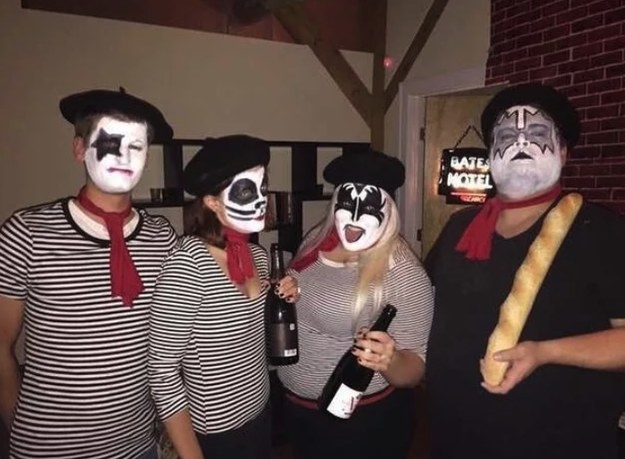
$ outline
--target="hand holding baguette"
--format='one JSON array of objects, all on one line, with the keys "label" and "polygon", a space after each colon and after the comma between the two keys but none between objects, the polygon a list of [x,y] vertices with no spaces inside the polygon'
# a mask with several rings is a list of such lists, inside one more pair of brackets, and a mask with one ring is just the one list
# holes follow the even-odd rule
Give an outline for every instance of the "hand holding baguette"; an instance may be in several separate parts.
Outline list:
[{"label": "hand holding baguette", "polygon": [[580,208],[582,203],[582,197],[578,194],[572,193],[563,197],[557,205],[549,212],[545,218],[540,232],[531,245],[523,262],[516,272],[511,290],[500,308],[499,320],[489,338],[485,357],[481,369],[482,375],[485,382],[493,386],[498,386],[502,381],[508,367],[508,362],[499,362],[493,359],[492,355],[496,352],[514,347],[517,343],[538,292],[557,252]]}]

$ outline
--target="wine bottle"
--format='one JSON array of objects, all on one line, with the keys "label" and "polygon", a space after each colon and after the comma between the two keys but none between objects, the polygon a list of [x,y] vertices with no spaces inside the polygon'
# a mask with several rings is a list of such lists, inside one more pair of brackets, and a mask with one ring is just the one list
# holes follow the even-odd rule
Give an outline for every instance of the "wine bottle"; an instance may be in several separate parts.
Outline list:
[{"label": "wine bottle", "polygon": [[270,275],[270,286],[266,301],[268,356],[270,364],[276,366],[295,364],[299,359],[297,322],[295,305],[286,301],[278,296],[275,292],[277,282],[284,277],[283,255],[277,243],[273,243],[270,249],[271,270]]},{"label": "wine bottle", "polygon": [[[363,394],[369,385],[376,372],[359,364],[356,356],[352,354],[351,347],[342,357],[325,385],[317,402],[320,409],[338,418],[349,419],[356,408]],[[369,331],[386,331],[395,315],[397,310],[392,304],[387,304],[383,309],[379,317],[371,327]]]}]

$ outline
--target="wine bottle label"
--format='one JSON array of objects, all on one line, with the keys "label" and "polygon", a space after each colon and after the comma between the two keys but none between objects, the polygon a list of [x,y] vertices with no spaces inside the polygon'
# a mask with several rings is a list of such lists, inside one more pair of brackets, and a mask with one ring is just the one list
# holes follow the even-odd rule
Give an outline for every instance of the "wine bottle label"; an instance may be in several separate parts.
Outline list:
[{"label": "wine bottle label", "polygon": [[272,357],[293,357],[298,355],[298,340],[296,328],[296,324],[292,323],[279,323],[270,325],[269,355]]},{"label": "wine bottle label", "polygon": [[343,384],[341,385],[332,399],[327,408],[327,411],[340,418],[346,419],[350,418],[357,406],[362,396],[362,392],[353,389]]}]

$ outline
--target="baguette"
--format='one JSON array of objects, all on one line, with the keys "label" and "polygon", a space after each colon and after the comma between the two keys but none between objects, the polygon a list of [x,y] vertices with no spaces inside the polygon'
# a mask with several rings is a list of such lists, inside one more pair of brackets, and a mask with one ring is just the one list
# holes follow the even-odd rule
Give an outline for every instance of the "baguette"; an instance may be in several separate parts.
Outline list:
[{"label": "baguette", "polygon": [[492,358],[493,353],[514,347],[518,341],[528,316],[545,277],[562,242],[569,230],[582,204],[582,197],[576,193],[572,193],[563,197],[560,201],[545,217],[541,230],[531,245],[523,262],[516,272],[510,292],[500,308],[499,320],[489,338],[485,356],[480,369],[485,382],[496,387],[501,383],[509,365],[509,362],[498,362]]}]

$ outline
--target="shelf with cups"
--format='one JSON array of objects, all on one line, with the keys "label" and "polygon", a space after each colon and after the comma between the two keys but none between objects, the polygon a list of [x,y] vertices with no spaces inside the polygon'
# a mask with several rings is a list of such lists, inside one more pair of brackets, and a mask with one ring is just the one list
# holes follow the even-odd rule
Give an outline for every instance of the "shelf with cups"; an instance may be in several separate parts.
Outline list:
[{"label": "shelf with cups", "polygon": [[[291,155],[291,191],[270,191],[270,215],[273,210],[273,216],[269,218],[267,231],[278,230],[278,242],[282,250],[294,253],[299,245],[303,236],[304,203],[310,201],[329,201],[333,195],[324,190],[323,185],[317,183],[318,151],[324,148],[335,149],[342,154],[361,149],[370,145],[364,142],[300,141],[268,141],[269,147],[281,150],[288,149]],[[151,199],[134,200],[135,206],[148,208],[169,207],[184,207],[193,200],[186,196],[183,190],[183,147],[201,147],[204,139],[174,139],[163,146],[163,172],[164,184],[163,188],[151,190]]]}]

